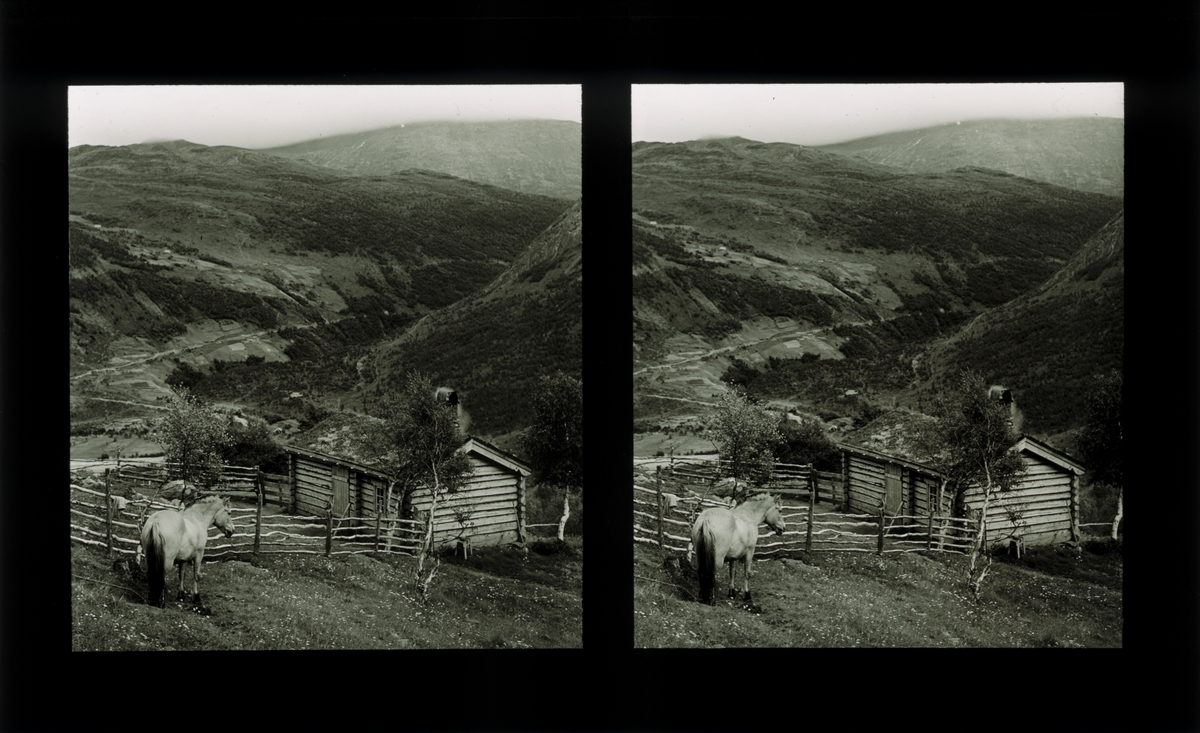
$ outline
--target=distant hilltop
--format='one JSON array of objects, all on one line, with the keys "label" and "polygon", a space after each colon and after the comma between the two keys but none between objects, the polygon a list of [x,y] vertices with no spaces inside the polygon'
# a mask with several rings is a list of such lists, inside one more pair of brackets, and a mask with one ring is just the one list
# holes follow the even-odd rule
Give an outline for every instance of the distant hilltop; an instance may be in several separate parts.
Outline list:
[{"label": "distant hilltop", "polygon": [[445,121],[409,123],[370,131],[325,137],[285,146],[265,149],[261,152],[302,160],[323,167],[367,175],[386,175],[409,168],[421,168],[445,173],[469,180],[523,192],[573,200],[579,199],[582,190],[581,123],[556,120],[510,120],[506,121],[464,122]]},{"label": "distant hilltop", "polygon": [[939,126],[873,136],[831,145],[815,146],[820,150],[850,156],[915,172],[943,172],[966,166],[995,169],[1026,178],[1080,190],[1123,197],[1124,173],[1124,119],[1091,117],[1041,120],[998,119],[966,120]]}]

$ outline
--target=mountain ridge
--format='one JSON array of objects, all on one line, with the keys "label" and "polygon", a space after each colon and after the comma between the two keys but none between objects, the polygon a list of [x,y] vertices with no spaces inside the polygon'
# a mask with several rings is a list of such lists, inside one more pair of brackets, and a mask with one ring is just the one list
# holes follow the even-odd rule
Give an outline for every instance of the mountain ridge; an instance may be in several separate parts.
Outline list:
[{"label": "mountain ridge", "polygon": [[1014,175],[1081,190],[1120,196],[1124,194],[1124,120],[1120,118],[1075,118],[1032,120],[997,118],[975,119],[865,137],[834,144],[816,146],[819,150],[850,156],[911,171],[938,172],[969,165],[1001,170]]},{"label": "mountain ridge", "polygon": [[582,127],[579,123],[557,120],[509,120],[482,122],[452,121],[416,122],[359,132],[334,135],[261,150],[267,153],[307,162],[320,167],[367,175],[382,175],[408,168],[424,168],[518,191],[574,200],[579,198],[582,190],[581,147]]}]

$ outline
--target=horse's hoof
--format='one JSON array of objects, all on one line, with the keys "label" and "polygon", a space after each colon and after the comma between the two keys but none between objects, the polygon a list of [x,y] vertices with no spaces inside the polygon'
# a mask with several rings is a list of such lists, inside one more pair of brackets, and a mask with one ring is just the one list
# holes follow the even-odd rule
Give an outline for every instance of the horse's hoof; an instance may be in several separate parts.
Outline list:
[{"label": "horse's hoof", "polygon": [[198,593],[193,596],[192,601],[194,604],[201,605],[201,599],[199,594]]}]

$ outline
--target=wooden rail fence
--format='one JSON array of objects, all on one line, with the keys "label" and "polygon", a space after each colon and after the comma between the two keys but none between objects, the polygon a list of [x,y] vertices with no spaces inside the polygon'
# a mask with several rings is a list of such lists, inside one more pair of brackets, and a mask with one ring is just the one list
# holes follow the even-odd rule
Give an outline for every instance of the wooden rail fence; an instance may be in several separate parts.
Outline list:
[{"label": "wooden rail fence", "polygon": [[[806,488],[772,488],[771,492],[784,494],[781,513],[789,528],[781,536],[762,523],[755,553],[755,559],[770,559],[800,552],[827,551],[848,551],[886,553],[929,551],[964,552],[969,551],[974,525],[973,520],[935,516],[884,516],[881,508],[880,514],[849,514],[832,511],[816,512],[820,494],[832,499],[835,494],[822,492],[816,472],[810,472],[811,480]],[[696,493],[685,483],[691,478],[685,470],[681,486],[679,468],[666,478],[660,469],[652,480],[634,478],[634,542],[658,546],[669,551],[689,553],[691,526],[699,512],[711,507],[729,507],[729,501]]]},{"label": "wooden rail fence", "polygon": [[[841,473],[815,471],[811,465],[776,463],[766,482],[749,490],[754,491],[761,490],[792,497],[807,499],[810,490],[816,491],[818,503],[822,498],[836,505],[844,506],[846,500]],[[729,474],[730,462],[714,458],[688,457],[673,459],[664,465],[659,466],[656,473],[668,488],[668,492],[691,491],[706,497],[718,490],[717,482]]]},{"label": "wooden rail fence", "polygon": [[[220,490],[211,492],[254,501],[254,507],[230,507],[230,514],[235,526],[233,537],[227,538],[214,527],[209,527],[209,539],[205,549],[204,561],[215,561],[245,554],[359,554],[373,552],[416,554],[421,542],[421,523],[417,520],[337,518],[328,508],[324,516],[298,516],[264,513],[264,499],[269,491]],[[115,553],[137,556],[140,550],[140,526],[151,512],[166,509],[180,510],[178,505],[134,494],[130,499],[114,492],[115,478],[110,471],[105,478],[104,491],[71,483],[71,541],[105,548],[110,557]]]}]

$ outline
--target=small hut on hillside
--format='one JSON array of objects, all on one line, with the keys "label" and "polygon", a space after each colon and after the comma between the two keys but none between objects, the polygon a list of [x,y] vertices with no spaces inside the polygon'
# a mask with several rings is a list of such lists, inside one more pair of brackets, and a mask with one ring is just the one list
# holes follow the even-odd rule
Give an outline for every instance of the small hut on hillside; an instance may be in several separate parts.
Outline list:
[{"label": "small hut on hillside", "polygon": [[[1046,545],[1079,540],[1079,478],[1085,469],[1072,458],[1029,436],[1024,436],[1010,449],[1018,453],[1025,465],[1025,473],[1011,489],[988,505],[986,534],[989,544],[996,546],[1018,538],[1025,546]],[[851,444],[839,444],[843,463],[843,484],[849,510],[858,513],[877,513],[882,503],[885,515],[924,516],[935,515],[950,516],[953,506],[953,492],[943,484],[945,474],[903,455],[895,455]],[[966,490],[963,503],[969,517],[976,515],[982,505],[983,489],[979,485]]]},{"label": "small hut on hillside", "polygon": [[[475,547],[525,541],[525,487],[532,469],[517,458],[478,438],[470,438],[458,449],[467,455],[472,471],[458,490],[439,500],[434,529],[435,545],[446,546],[465,536]],[[345,458],[290,446],[285,448],[289,458],[289,478],[294,511],[301,514],[322,516],[331,505],[334,517],[349,517],[364,520],[375,518],[384,504],[388,479],[375,468]],[[414,509],[424,512],[431,506],[429,489],[418,489],[411,500]],[[397,516],[399,497],[393,495],[390,516]]]}]

